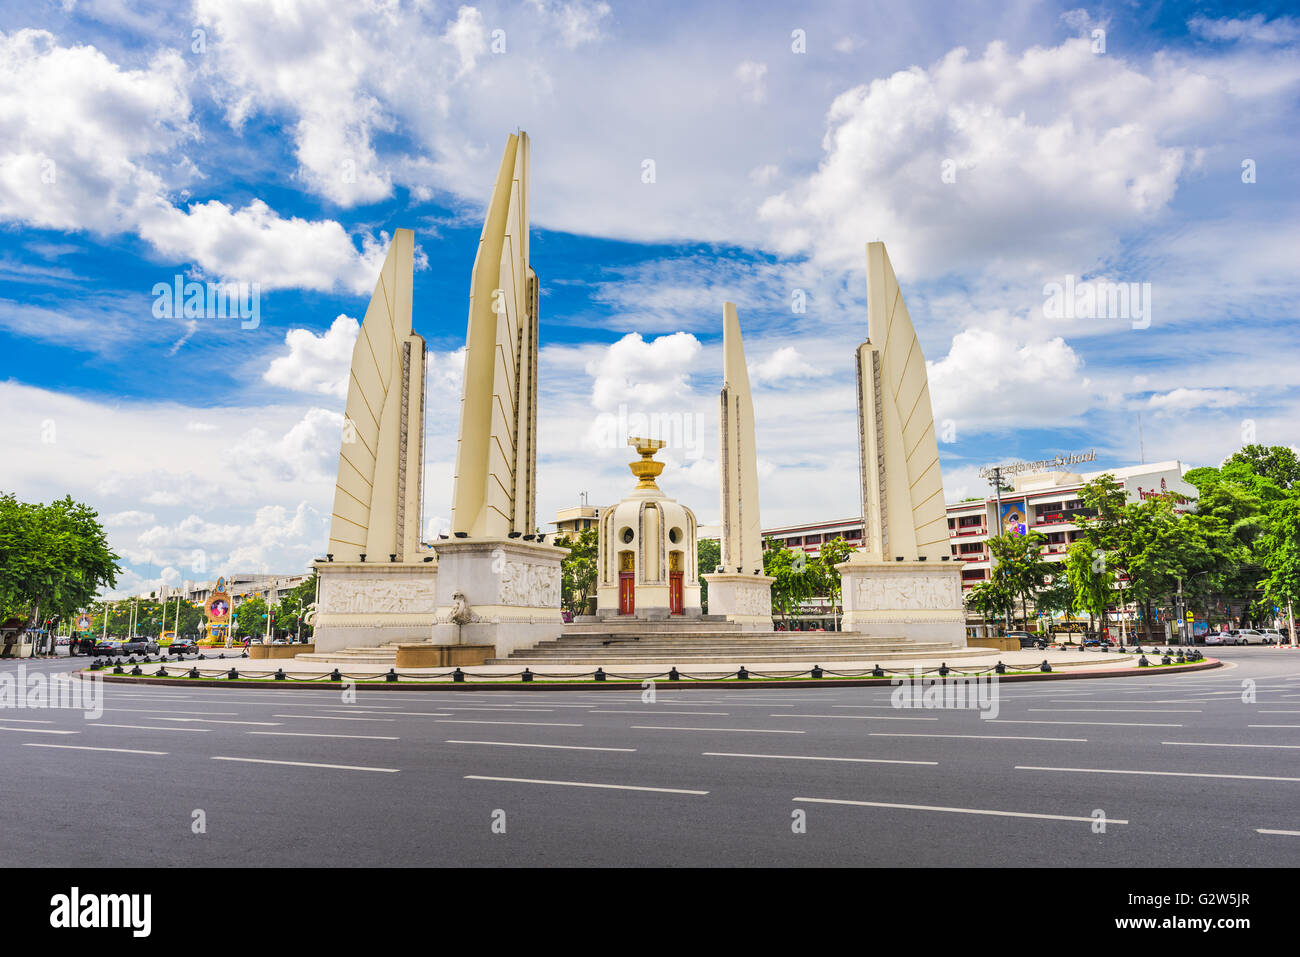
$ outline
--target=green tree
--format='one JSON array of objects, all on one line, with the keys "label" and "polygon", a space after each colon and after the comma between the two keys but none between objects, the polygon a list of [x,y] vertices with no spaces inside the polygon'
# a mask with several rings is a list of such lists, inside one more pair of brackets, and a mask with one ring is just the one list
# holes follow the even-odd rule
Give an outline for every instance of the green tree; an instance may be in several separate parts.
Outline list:
[{"label": "green tree", "polygon": [[243,599],[233,610],[237,623],[235,639],[241,643],[245,639],[255,642],[262,640],[266,630],[268,610],[267,601],[260,595],[252,595]]},{"label": "green tree", "polygon": [[966,598],[967,607],[978,613],[988,622],[1000,622],[1013,611],[1016,596],[1006,588],[1005,583],[994,580],[989,580],[977,584],[971,588]]},{"label": "green tree", "polygon": [[596,593],[598,566],[598,528],[589,527],[581,530],[576,538],[561,535],[553,544],[568,549],[568,554],[561,560],[561,599],[563,607],[574,616],[586,614],[590,599]]},{"label": "green tree", "polygon": [[1019,600],[1023,625],[1028,631],[1028,604],[1045,586],[1054,566],[1043,557],[1042,550],[1048,539],[1040,533],[1031,532],[1025,535],[1006,533],[989,537],[988,547],[994,563],[990,579],[1003,592]]},{"label": "green tree", "polygon": [[312,628],[304,619],[310,604],[316,600],[316,575],[314,571],[309,577],[289,591],[282,595],[276,609],[275,630],[286,637],[297,638],[300,633],[305,639],[310,637]]},{"label": "green tree", "polygon": [[1096,634],[1095,622],[1098,617],[1104,621],[1113,596],[1115,575],[1106,561],[1105,553],[1099,549],[1094,549],[1085,541],[1076,541],[1067,551],[1065,570],[1071,598],[1070,609],[1078,614],[1086,614],[1089,620],[1088,635]]},{"label": "green tree", "polygon": [[113,586],[120,571],[119,556],[110,550],[103,528],[97,520],[97,512],[67,496],[48,505],[21,502],[12,494],[0,495],[0,613],[5,617],[20,617],[35,625],[43,620],[67,618],[86,606],[102,588]]},{"label": "green tree", "polygon": [[781,616],[786,631],[790,631],[790,613],[797,610],[803,601],[812,596],[817,578],[815,570],[810,572],[805,553],[801,550],[793,551],[784,544],[768,539],[764,553],[764,574],[774,578],[771,591],[773,610]]},{"label": "green tree", "polygon": [[697,540],[697,568],[699,572],[701,589],[700,593],[702,612],[708,614],[708,584],[703,576],[714,573],[716,568],[720,565],[720,540],[704,538]]},{"label": "green tree", "polygon": [[836,566],[846,561],[858,547],[840,536],[822,544],[818,557],[815,561],[815,571],[818,581],[816,592],[827,595],[831,603],[833,615],[838,619],[842,614],[841,600],[842,596],[842,580]]}]

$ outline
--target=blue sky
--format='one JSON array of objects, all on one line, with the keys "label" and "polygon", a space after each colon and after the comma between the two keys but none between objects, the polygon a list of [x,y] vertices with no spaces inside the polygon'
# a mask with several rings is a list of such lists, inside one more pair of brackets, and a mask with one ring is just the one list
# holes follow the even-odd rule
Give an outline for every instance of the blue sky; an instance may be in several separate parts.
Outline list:
[{"label": "blue sky", "polygon": [[[1300,445],[1297,347],[1300,23],[1284,5],[975,3],[661,4],[542,0],[503,4],[218,0],[150,5],[108,0],[58,0],[0,8],[0,434],[11,452],[2,486],[34,500],[70,493],[98,507],[127,566],[122,590],[247,570],[295,571],[325,546],[350,346],[393,228],[416,230],[415,326],[430,344],[426,525],[434,533],[448,518],[468,285],[484,204],[507,134],[522,127],[532,136],[532,261],[543,282],[539,514],[546,517],[588,492],[594,505],[616,500],[628,489],[627,450],[608,437],[639,412],[678,431],[662,485],[709,522],[717,517],[715,413],[722,301],[738,303],[756,395],[764,524],[847,517],[856,511],[853,349],[866,333],[864,243],[885,240],[926,354],[948,499],[981,493],[980,465],[1096,448],[1100,467],[1135,463],[1141,415],[1146,459],[1213,465],[1245,441]],[[174,277],[259,284],[260,323],[155,318],[153,286]],[[1150,320],[1047,318],[1044,287],[1064,280],[1150,284]]]}]

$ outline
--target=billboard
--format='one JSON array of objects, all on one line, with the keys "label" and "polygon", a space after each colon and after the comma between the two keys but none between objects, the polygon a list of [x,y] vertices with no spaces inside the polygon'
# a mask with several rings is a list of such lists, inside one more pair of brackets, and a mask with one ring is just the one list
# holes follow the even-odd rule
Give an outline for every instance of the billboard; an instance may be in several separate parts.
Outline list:
[{"label": "billboard", "polygon": [[1027,533],[1025,506],[1023,501],[1003,503],[1000,518],[1001,533],[1023,535]]}]

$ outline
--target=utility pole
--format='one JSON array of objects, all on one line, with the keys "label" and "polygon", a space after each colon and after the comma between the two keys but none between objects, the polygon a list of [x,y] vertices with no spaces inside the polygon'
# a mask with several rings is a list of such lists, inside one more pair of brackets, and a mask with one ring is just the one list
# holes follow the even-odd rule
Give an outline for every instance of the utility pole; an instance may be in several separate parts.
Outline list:
[{"label": "utility pole", "polygon": [[[1002,472],[1000,465],[992,467],[990,481],[994,483],[996,504],[995,509],[995,519],[999,535],[1002,530],[1002,510],[1001,506]],[[1004,608],[1004,636],[1009,630],[1009,619],[1010,613],[1008,609]],[[990,548],[990,580],[995,566],[995,560]]]}]

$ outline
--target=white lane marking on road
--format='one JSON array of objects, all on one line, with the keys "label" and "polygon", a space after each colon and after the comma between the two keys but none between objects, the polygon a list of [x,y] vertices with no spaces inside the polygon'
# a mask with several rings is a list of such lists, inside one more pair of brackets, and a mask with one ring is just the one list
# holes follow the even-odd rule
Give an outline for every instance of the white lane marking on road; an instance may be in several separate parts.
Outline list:
[{"label": "white lane marking on road", "polygon": [[239,712],[217,712],[191,711],[164,709],[129,709],[110,707],[104,707],[104,711],[131,713],[184,715],[227,716],[236,716]]},{"label": "white lane marking on road", "polygon": [[471,744],[549,749],[616,752],[632,753],[638,749],[632,748],[599,747],[589,746],[571,746],[548,744],[507,742],[458,739],[449,739],[444,743],[455,744]]},{"label": "white lane marking on road", "polygon": [[998,740],[1050,741],[1065,742],[1087,742],[1087,738],[1071,738],[1049,737],[980,735],[929,733],[901,733],[873,732],[868,736],[913,737],[938,738],[964,738]]},{"label": "white lane marking on road", "polygon": [[214,729],[202,728],[184,728],[149,726],[143,726],[124,724],[115,724],[96,721],[88,723],[87,727],[99,727],[129,729],[165,731],[176,732],[210,732]]},{"label": "white lane marking on road", "polygon": [[526,783],[578,787],[652,792],[694,795],[707,795],[709,791],[685,789],[607,784],[596,783],[534,779],[466,775],[464,779],[514,783]]},{"label": "white lane marking on road", "polygon": [[896,764],[909,765],[939,765],[936,761],[863,758],[851,757],[811,756],[801,756],[745,753],[703,752],[703,756],[713,756],[789,760],[828,761],[840,762]]},{"label": "white lane marking on road", "polygon": [[168,752],[120,748],[64,745],[27,742],[23,746],[34,747],[68,749],[110,752],[155,755],[166,755]]},{"label": "white lane marking on road", "polygon": [[1026,712],[1067,713],[1075,712],[1116,714],[1127,713],[1202,713],[1203,709],[1129,709],[1121,708],[1117,709],[1101,708],[1028,708]]},{"label": "white lane marking on road", "polygon": [[290,718],[303,718],[313,720],[342,720],[365,721],[392,721],[396,719],[385,717],[376,718],[332,716],[297,714],[272,714],[271,717]]},{"label": "white lane marking on road", "polygon": [[1260,748],[1271,749],[1300,749],[1300,745],[1262,744],[1228,743],[1202,742],[1168,741],[1163,741],[1161,745],[1220,747]]},{"label": "white lane marking on road", "polygon": [[279,732],[257,731],[248,731],[247,734],[257,735],[276,736],[315,737],[374,740],[400,740],[398,736],[356,735],[336,733]]},{"label": "white lane marking on road", "polygon": [[447,719],[439,719],[437,723],[458,723],[504,725],[521,726],[545,726],[568,727],[583,727],[582,723],[536,722],[523,722],[495,721],[483,719]]},{"label": "white lane marking on road", "polygon": [[222,756],[212,756],[212,760],[294,766],[332,769],[397,773],[401,769],[365,766],[356,766],[280,760]]},{"label": "white lane marking on road", "polygon": [[24,719],[5,716],[3,720],[9,723],[31,723],[48,724],[53,723],[52,720],[46,719]]},{"label": "white lane marking on road", "polygon": [[1300,836],[1300,831],[1296,830],[1268,829],[1264,828],[1256,828],[1257,833],[1266,834],[1292,836]]},{"label": "white lane marking on road", "polygon": [[1179,724],[1087,721],[1067,721],[1036,719],[988,719],[990,723],[1020,723],[1066,725],[1083,725],[1092,727],[1103,726],[1130,727],[1183,727]]},{"label": "white lane marking on road", "polygon": [[1300,725],[1290,724],[1283,725],[1265,724],[1252,724],[1247,726],[1250,728],[1273,729],[1300,728]]},{"label": "white lane marking on road", "polygon": [[630,714],[653,715],[684,715],[707,716],[729,716],[728,712],[659,710],[656,706],[640,709],[614,710],[590,710],[589,713],[598,714]]},{"label": "white lane marking on road", "polygon": [[[805,797],[795,797],[791,801],[858,806],[970,814],[1022,818],[1082,822],[1094,822],[1094,817],[1075,816],[952,807],[919,805]],[[1127,820],[1107,817],[1106,824],[1129,824]]]},{"label": "white lane marking on road", "polygon": [[817,714],[770,714],[769,717],[821,718],[849,719],[854,720],[895,720],[918,721],[938,721],[937,717],[878,716],[872,715],[867,716],[851,715]]},{"label": "white lane marking on road", "polygon": [[631,726],[632,729],[655,730],[693,731],[702,732],[719,731],[726,732],[802,734],[807,733],[801,730],[753,729],[704,727],[656,726]]},{"label": "white lane marking on road", "polygon": [[1147,770],[1080,768],[1034,766],[1014,766],[1018,770],[1048,771],[1061,772],[1107,774],[1166,776],[1178,776],[1185,777],[1300,782],[1300,778],[1290,777],[1219,773],[1161,771]]},{"label": "white lane marking on road", "polygon": [[58,734],[63,735],[80,733],[78,731],[66,730],[23,728],[0,726],[0,731],[8,731],[24,733],[35,733]]},{"label": "white lane marking on road", "polygon": [[176,718],[160,717],[155,720],[167,720],[186,723],[212,723],[232,725],[278,726],[282,722],[250,721],[194,718]]},{"label": "white lane marking on road", "polygon": [[1300,710],[1273,710],[1261,709],[1256,712],[1262,714],[1300,714]]}]

